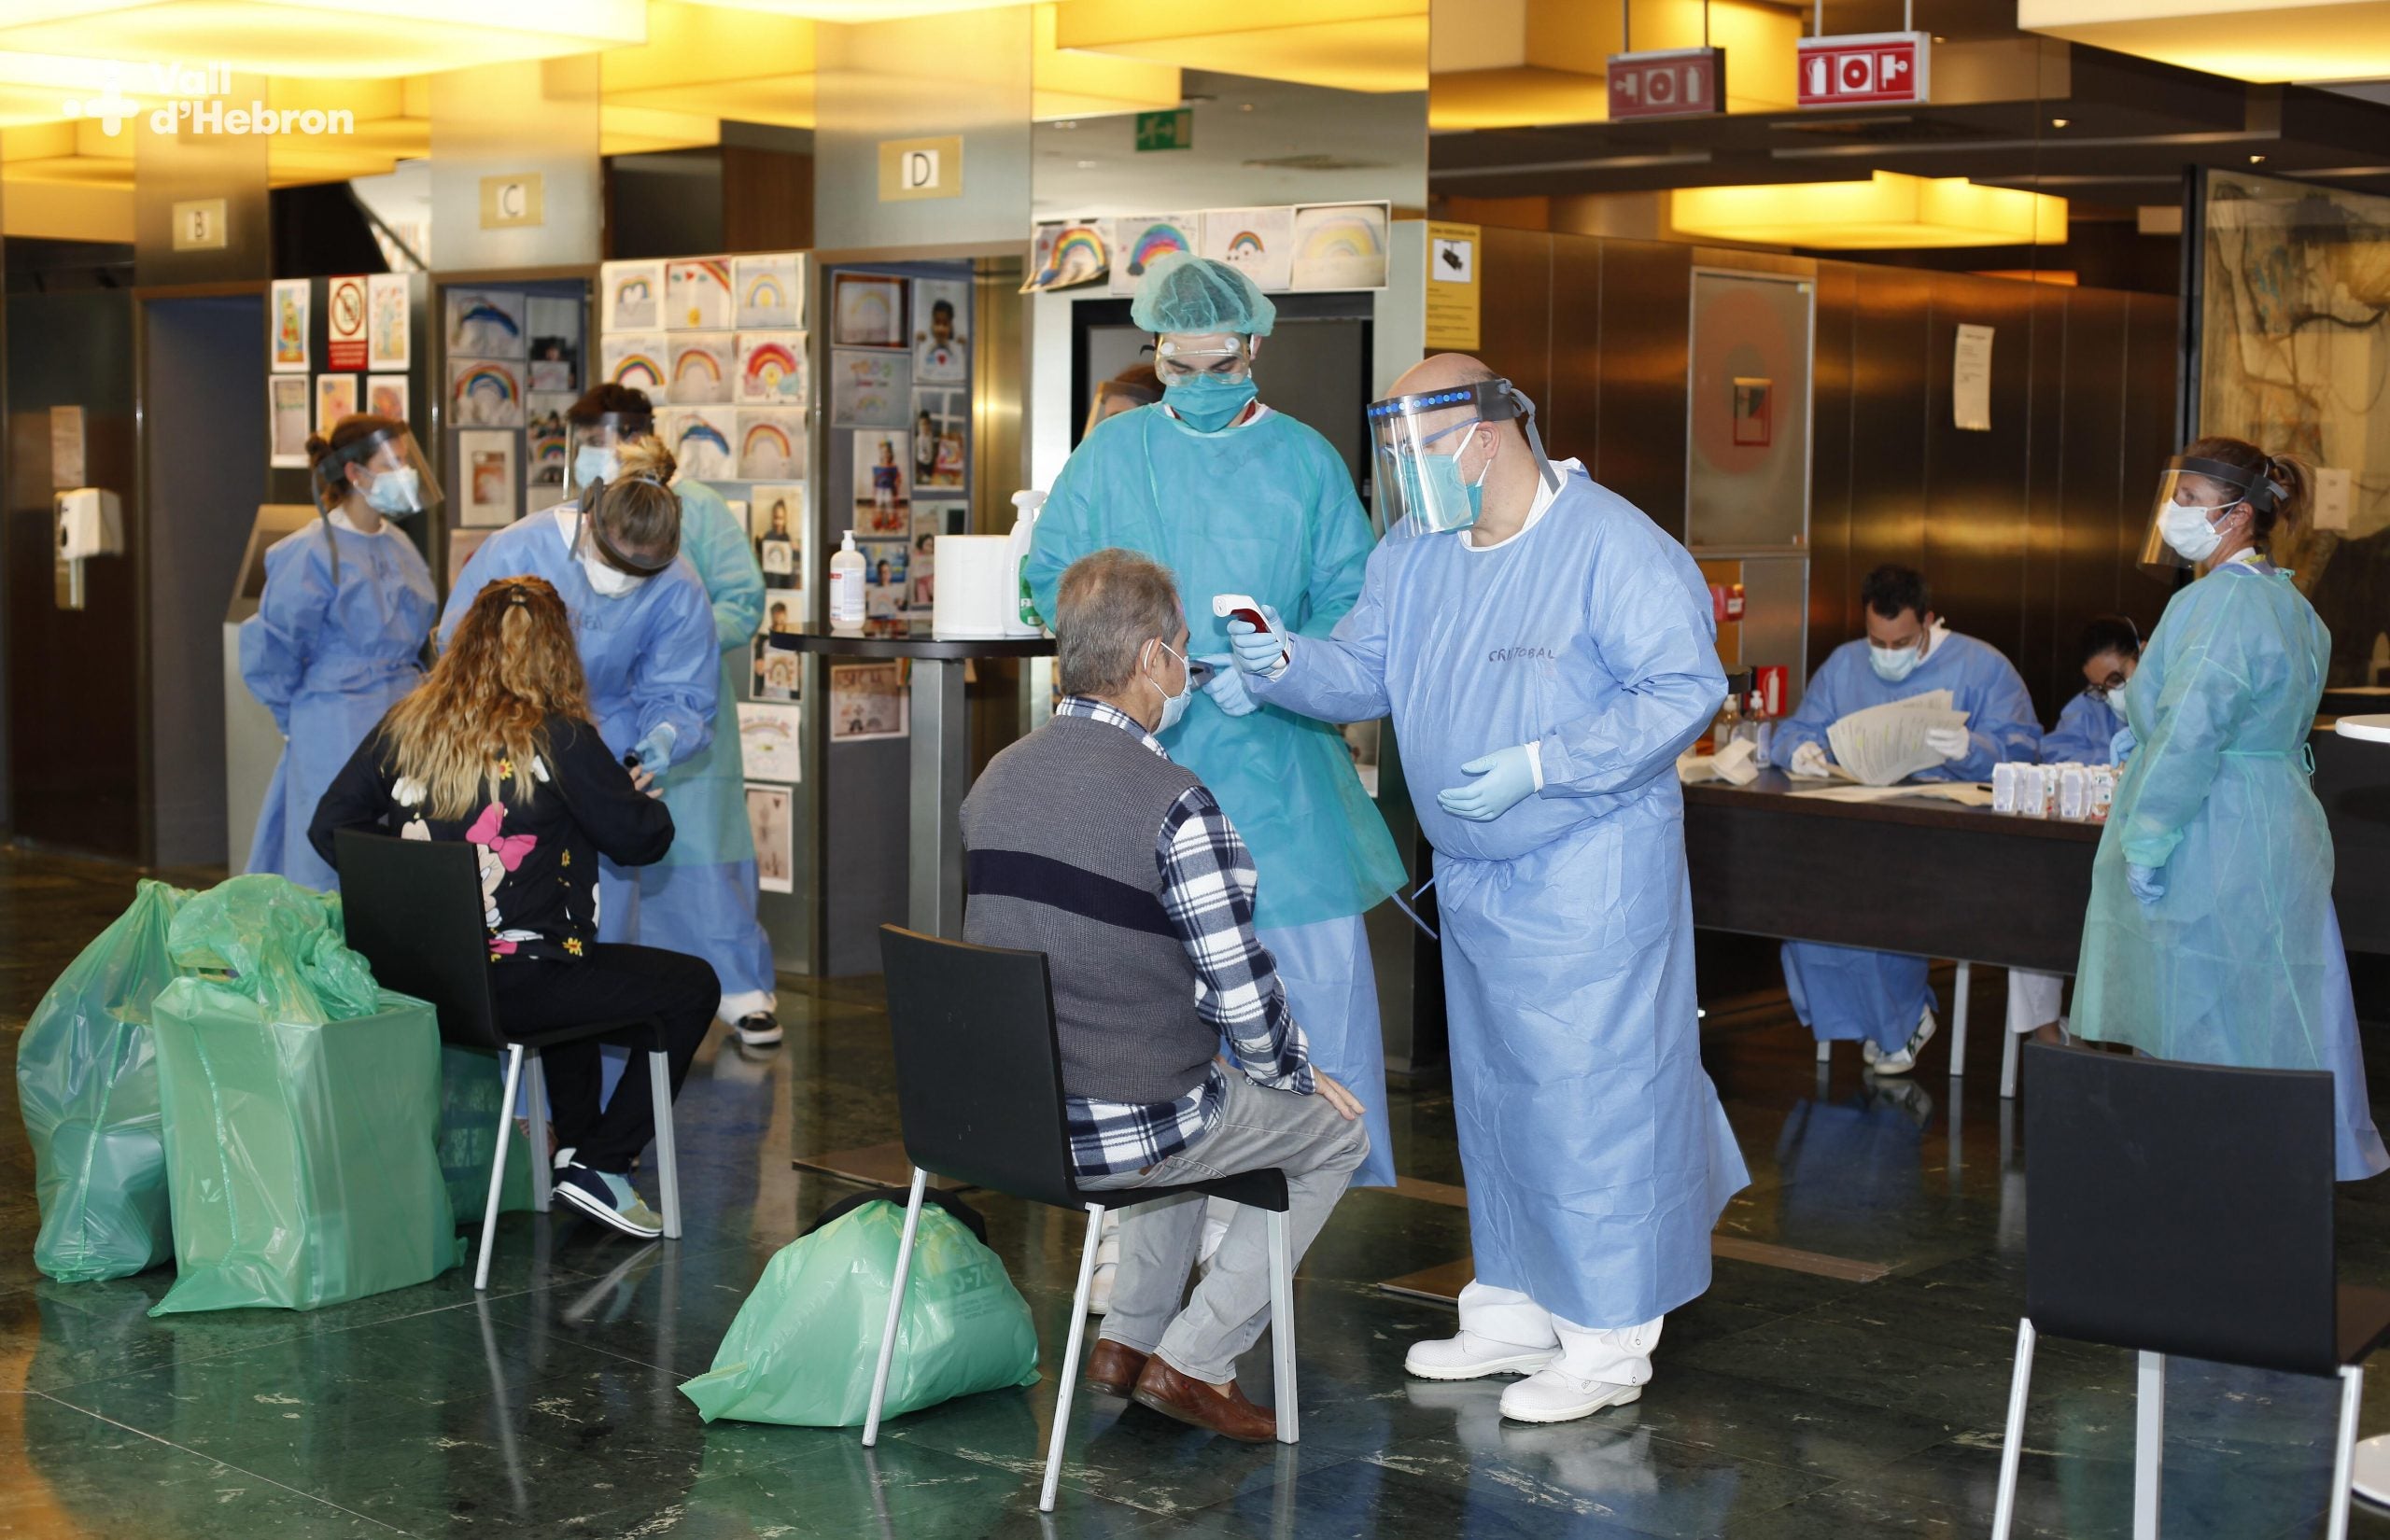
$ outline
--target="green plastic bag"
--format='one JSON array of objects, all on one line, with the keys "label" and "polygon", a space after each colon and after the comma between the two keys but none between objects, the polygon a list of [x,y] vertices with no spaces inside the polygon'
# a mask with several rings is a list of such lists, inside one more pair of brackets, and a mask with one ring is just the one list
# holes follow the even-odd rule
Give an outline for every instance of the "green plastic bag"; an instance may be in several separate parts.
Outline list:
[{"label": "green plastic bag", "polygon": [[238,992],[260,1004],[275,1021],[318,1023],[370,1015],[379,1010],[378,990],[366,960],[345,945],[338,898],[303,888],[278,875],[260,874],[234,877],[188,900],[174,916],[169,949],[178,966],[220,977]]},{"label": "green plastic bag", "polygon": [[[777,1253],[716,1351],[712,1370],[681,1384],[706,1421],[725,1419],[804,1426],[848,1427],[865,1422],[904,1222],[902,1207],[884,1201],[865,1204]],[[883,1413],[890,1419],[969,1393],[1036,1383],[1037,1341],[1028,1308],[996,1255],[943,1209],[925,1206],[919,1225]]]},{"label": "green plastic bag", "polygon": [[[460,1224],[478,1223],[484,1214],[504,1085],[503,1061],[494,1054],[444,1043],[442,1054],[442,1107],[438,1146],[440,1162],[453,1211]],[[509,1142],[507,1173],[501,1188],[500,1212],[527,1211],[531,1209],[528,1136],[519,1127]]]},{"label": "green plastic bag", "polygon": [[170,1258],[172,1251],[157,1075],[148,1026],[155,995],[177,974],[168,950],[168,930],[176,911],[191,894],[159,881],[142,881],[132,906],[91,943],[45,994],[23,1032],[16,1056],[20,1102],[35,1157],[36,1196],[42,1217],[34,1250],[35,1266],[60,1282],[84,1282],[135,1274]]},{"label": "green plastic bag", "polygon": [[151,1314],[255,1306],[306,1309],[426,1281],[458,1260],[457,1228],[439,1159],[441,1046],[430,1005],[388,992],[374,1015],[328,1022],[277,1022],[255,1001],[224,985],[185,978],[168,987],[155,1004],[155,1028],[178,1279]]}]

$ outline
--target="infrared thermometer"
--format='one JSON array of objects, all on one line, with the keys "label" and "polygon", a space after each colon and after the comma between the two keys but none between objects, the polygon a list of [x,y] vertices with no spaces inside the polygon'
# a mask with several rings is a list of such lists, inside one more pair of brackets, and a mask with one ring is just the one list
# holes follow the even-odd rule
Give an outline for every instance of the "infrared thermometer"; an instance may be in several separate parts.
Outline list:
[{"label": "infrared thermometer", "polygon": [[1249,595],[1241,594],[1222,594],[1215,595],[1211,605],[1216,618],[1241,620],[1252,625],[1257,631],[1266,634],[1272,630],[1264,617],[1260,605]]}]

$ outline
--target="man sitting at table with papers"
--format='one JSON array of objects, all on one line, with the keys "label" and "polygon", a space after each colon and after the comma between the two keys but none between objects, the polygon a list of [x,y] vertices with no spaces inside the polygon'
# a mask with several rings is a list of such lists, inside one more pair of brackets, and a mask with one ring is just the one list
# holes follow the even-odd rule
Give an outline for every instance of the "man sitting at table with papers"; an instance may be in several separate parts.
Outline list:
[{"label": "man sitting at table with papers", "polygon": [[[1925,579],[1914,569],[1887,564],[1869,574],[1861,590],[1867,636],[1841,645],[1812,678],[1799,708],[1776,729],[1770,756],[1798,778],[1834,776],[1831,729],[1852,712],[1932,693],[1948,696],[1931,705],[1965,715],[1963,726],[1938,717],[1921,739],[1942,761],[1913,775],[1916,780],[1983,781],[2001,761],[2033,762],[2041,737],[2037,716],[2021,678],[2003,655],[1984,642],[1948,631],[1933,612]],[[1927,984],[1927,959],[1802,942],[1787,942],[1781,955],[1787,987],[1796,1012],[1820,1041],[1858,1040],[1865,1064],[1877,1075],[1906,1074],[1937,1029],[1934,994]]]}]

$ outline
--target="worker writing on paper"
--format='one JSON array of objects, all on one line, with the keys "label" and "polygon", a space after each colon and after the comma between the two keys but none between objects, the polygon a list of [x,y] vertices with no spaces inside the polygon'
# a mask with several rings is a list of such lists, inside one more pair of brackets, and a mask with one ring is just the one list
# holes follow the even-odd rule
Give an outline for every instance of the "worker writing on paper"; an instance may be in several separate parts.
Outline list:
[{"label": "worker writing on paper", "polygon": [[[1888,564],[1872,571],[1860,589],[1867,634],[1837,648],[1812,678],[1798,709],[1777,728],[1770,755],[1798,777],[1830,775],[1829,728],[1850,712],[1941,690],[1950,691],[1952,708],[1966,714],[1966,726],[1933,729],[1926,744],[1945,761],[1914,779],[1986,781],[1997,763],[2035,761],[2041,737],[2037,716],[2021,678],[2003,654],[1982,641],[1951,632],[1933,611],[1925,578],[1912,568]],[[1813,943],[1787,942],[1780,958],[1794,1010],[1821,1042],[1858,1040],[1865,1064],[1878,1076],[1908,1073],[1937,1028],[1926,959]]]},{"label": "worker writing on paper", "polygon": [[1230,622],[1237,668],[1263,705],[1338,722],[1392,715],[1419,820],[1434,846],[1457,1130],[1467,1185],[1475,1279],[1460,1294],[1458,1335],[1411,1346],[1406,1370],[1438,1380],[1527,1374],[1501,1393],[1501,1414],[1523,1421],[1563,1421],[1638,1398],[1666,1315],[1708,1289],[1711,1226],[1749,1175],[1698,1051],[1691,904],[1675,760],[1708,725],[1725,694],[1707,587],[1688,553],[1631,504],[1592,482],[1578,462],[1547,462],[1525,396],[1475,359],[1441,354],[1413,369],[1369,413],[1393,528],[1371,557],[1359,600],[1332,632]]},{"label": "worker writing on paper", "polygon": [[[1185,595],[1193,652],[1221,665],[1184,720],[1158,735],[1173,760],[1202,779],[1248,846],[1260,876],[1255,924],[1308,1036],[1313,1061],[1366,1106],[1371,1149],[1351,1184],[1388,1187],[1395,1180],[1374,976],[1362,917],[1399,886],[1405,872],[1338,728],[1258,705],[1227,661],[1228,642],[1208,600],[1217,593],[1245,589],[1280,608],[1302,635],[1325,635],[1352,609],[1373,538],[1346,463],[1316,430],[1258,401],[1253,360],[1274,324],[1274,306],[1240,270],[1182,252],[1159,259],[1144,273],[1131,312],[1137,326],[1155,334],[1154,363],[1162,399],[1097,420],[1061,470],[1036,525],[1026,573],[1039,614],[1053,615],[1062,575],[1077,559],[1113,546],[1134,551],[1166,566]],[[1205,1229],[1203,1255],[1217,1247],[1231,1206],[1218,1205]]]}]

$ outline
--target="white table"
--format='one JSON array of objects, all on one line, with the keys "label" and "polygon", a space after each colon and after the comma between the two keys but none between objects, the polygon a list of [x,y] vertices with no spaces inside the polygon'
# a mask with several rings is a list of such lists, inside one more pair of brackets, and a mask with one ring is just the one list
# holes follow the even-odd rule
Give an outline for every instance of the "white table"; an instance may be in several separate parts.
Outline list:
[{"label": "white table", "polygon": [[[2390,1434],[2360,1440],[2355,1447],[2351,1486],[2356,1495],[2373,1504],[2390,1507]],[[2338,735],[2390,745],[2390,714],[2339,717],[2335,729]]]},{"label": "white table", "polygon": [[2337,720],[2335,730],[2339,735],[2357,739],[2390,744],[2390,713],[2356,716],[2342,716]]}]

